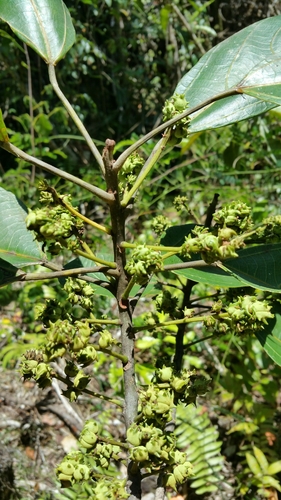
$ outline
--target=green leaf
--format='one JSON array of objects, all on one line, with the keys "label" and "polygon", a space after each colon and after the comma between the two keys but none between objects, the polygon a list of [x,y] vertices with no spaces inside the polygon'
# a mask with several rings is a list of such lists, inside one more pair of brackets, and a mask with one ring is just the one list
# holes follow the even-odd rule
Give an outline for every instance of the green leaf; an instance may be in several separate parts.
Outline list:
[{"label": "green leaf", "polygon": [[265,455],[264,454],[260,449],[255,446],[253,446],[253,448],[254,454],[264,474],[265,472],[266,474],[268,467],[268,462]]},{"label": "green leaf", "polygon": [[191,223],[193,224],[176,225],[171,227],[166,230],[165,234],[166,235],[161,238],[160,244],[165,246],[169,246],[180,247],[185,241],[185,237],[189,235],[194,228],[194,227],[198,225]]},{"label": "green leaf", "polygon": [[0,110],[0,141],[3,142],[9,142],[9,139],[6,126],[5,125],[3,118],[3,115],[1,109]]},{"label": "green leaf", "polygon": [[[82,257],[78,257],[68,263],[64,267],[64,269],[72,269],[84,267],[95,267],[95,263],[87,258]],[[109,289],[94,283],[90,283],[91,286],[95,291],[98,295],[107,297],[112,298],[113,295]],[[88,273],[85,275],[91,277],[102,282],[108,282],[108,280],[104,274],[99,272]],[[65,280],[61,277],[59,282],[64,283]]]},{"label": "green leaf", "polygon": [[206,107],[191,115],[190,133],[223,126],[263,113],[280,103],[281,65],[281,33],[280,28],[281,16],[275,16],[255,23],[240,31],[219,44],[204,55],[199,61],[180,81],[176,88],[175,92],[185,95],[190,107],[198,106],[205,101],[226,91],[237,90],[242,94],[226,97]]},{"label": "green leaf", "polygon": [[19,38],[29,46],[33,48],[47,63],[55,64],[62,58],[63,58],[75,41],[75,32],[69,12],[65,4],[60,0],[21,0],[15,4],[14,2],[5,0],[0,0],[0,18],[7,23]]},{"label": "green leaf", "polygon": [[268,320],[268,324],[264,326],[264,329],[258,332],[254,332],[257,338],[268,355],[281,367],[281,303],[275,303],[272,308],[271,312],[274,314],[274,318]]},{"label": "green leaf", "polygon": [[244,284],[252,287],[275,292],[281,290],[281,268],[280,264],[281,252],[281,243],[276,244],[266,244],[244,249],[237,252],[239,256],[238,258],[228,259],[223,263],[225,268],[234,273]]},{"label": "green leaf", "polygon": [[14,278],[22,271],[19,271],[17,267],[13,266],[6,261],[2,259],[0,259],[0,287],[5,285],[9,283],[10,282],[14,281]]},{"label": "green leaf", "polygon": [[[237,277],[231,274],[231,273],[217,267],[207,265],[203,267],[196,269],[196,260],[194,260],[194,268],[181,269],[173,270],[172,272],[177,275],[183,276],[188,279],[192,280],[198,283],[206,284],[214,287],[227,288],[235,288],[244,287],[245,283]],[[177,255],[165,260],[165,264],[172,264],[179,263],[183,262]]]},{"label": "green leaf", "polygon": [[246,454],[246,459],[249,467],[251,471],[255,476],[262,475],[262,472],[258,462],[254,456],[248,452]]},{"label": "green leaf", "polygon": [[0,211],[1,215],[0,224],[0,258],[18,268],[34,264],[42,263],[44,259],[40,244],[35,241],[32,232],[26,229],[25,220],[27,213],[26,207],[10,192],[0,187]]},{"label": "green leaf", "polygon": [[244,93],[251,96],[255,97],[258,99],[266,101],[272,103],[276,104],[277,106],[281,105],[281,84],[276,84],[274,85],[269,85],[254,87],[255,88],[244,89]]},{"label": "green leaf", "polygon": [[274,462],[268,466],[267,473],[269,475],[274,475],[279,473],[280,471],[281,473],[281,460]]},{"label": "green leaf", "polygon": [[270,487],[274,488],[280,492],[281,490],[280,482],[274,478],[268,475],[262,477],[262,481],[261,482],[264,487]]},{"label": "green leaf", "polygon": [[241,432],[247,435],[249,435],[255,432],[258,428],[259,427],[252,422],[240,422],[233,426],[232,426],[230,430],[226,432],[229,434],[236,432]]},{"label": "green leaf", "polygon": [[197,495],[201,495],[202,494],[216,492],[218,489],[219,488],[215,485],[211,485],[207,486],[205,483],[205,485],[199,488],[197,488],[196,493]]}]

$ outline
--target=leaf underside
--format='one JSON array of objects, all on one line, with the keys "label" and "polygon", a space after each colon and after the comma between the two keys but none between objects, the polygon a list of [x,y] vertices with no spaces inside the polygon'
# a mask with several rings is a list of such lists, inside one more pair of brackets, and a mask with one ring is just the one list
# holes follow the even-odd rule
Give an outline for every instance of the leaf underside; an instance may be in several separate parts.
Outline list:
[{"label": "leaf underside", "polygon": [[181,79],[176,88],[175,93],[184,94],[191,108],[198,105],[211,98],[229,90],[238,90],[239,94],[224,98],[210,105],[191,115],[190,132],[192,133],[208,129],[224,126],[262,113],[280,104],[281,100],[281,16],[275,16],[255,23],[235,34],[208,51],[188,73]]},{"label": "leaf underside", "polygon": [[21,0],[15,4],[15,2],[7,0],[0,0],[0,18],[8,24],[16,35],[24,42],[33,49],[48,63],[55,64],[62,58],[63,58],[75,41],[75,32],[69,12],[65,4],[60,0]]},{"label": "leaf underside", "polygon": [[27,211],[23,204],[10,192],[0,187],[0,211],[1,215],[0,222],[0,259],[8,263],[17,268],[40,263],[45,259],[41,250],[41,246],[34,239],[33,233],[26,228],[25,220],[27,213]]}]

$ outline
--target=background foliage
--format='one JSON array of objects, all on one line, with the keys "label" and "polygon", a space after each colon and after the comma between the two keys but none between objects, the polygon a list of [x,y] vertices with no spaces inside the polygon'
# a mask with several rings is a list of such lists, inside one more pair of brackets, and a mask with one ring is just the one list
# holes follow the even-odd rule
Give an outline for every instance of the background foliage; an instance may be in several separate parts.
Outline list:
[{"label": "background foliage", "polygon": [[[281,13],[280,2],[221,2],[217,0],[206,2],[178,0],[174,2],[124,1],[67,0],[67,5],[75,22],[77,42],[60,65],[59,74],[60,83],[91,134],[102,142],[109,136],[118,141],[116,150],[121,152],[124,146],[160,122],[163,103],[173,90],[179,79],[217,42],[260,18]],[[269,496],[280,487],[280,467],[265,472],[263,455],[270,464],[278,461],[280,454],[280,368],[272,363],[255,338],[235,338],[227,334],[211,344],[206,340],[192,346],[185,357],[185,367],[201,369],[213,379],[211,391],[197,407],[183,408],[179,415],[178,432],[180,445],[193,454],[193,441],[206,438],[195,461],[197,474],[186,486],[189,498],[238,498],[257,499]],[[196,134],[164,157],[154,173],[148,178],[144,197],[137,200],[136,217],[132,213],[128,229],[139,236],[139,242],[153,240],[151,217],[163,210],[173,223],[204,222],[206,207],[217,192],[221,202],[240,199],[253,207],[255,223],[265,216],[279,213],[281,148],[280,143],[280,115],[278,109],[263,116],[225,128]],[[98,172],[76,130],[50,89],[45,68],[38,56],[19,43],[5,25],[1,25],[1,106],[15,145],[43,159],[55,160],[58,167],[79,174],[99,185]],[[35,313],[35,302],[63,294],[55,281],[47,286],[42,283],[31,284],[24,288],[12,286],[0,290],[2,347],[0,354],[4,369],[15,369],[18,357],[27,343],[36,346],[41,332]],[[35,185],[31,182],[29,166],[1,151],[1,183],[32,207],[37,197]],[[149,332],[137,342],[138,372],[141,382],[146,383],[156,358],[172,351],[172,338],[150,337]],[[103,218],[104,214],[91,198],[76,187],[66,185],[66,189],[72,191],[74,202],[85,215]],[[97,384],[105,386],[107,372],[112,387],[119,388],[121,374],[116,364],[108,365],[105,357],[101,361],[102,369],[97,376]],[[179,193],[188,197],[188,210],[178,217],[171,201]],[[197,327],[187,332],[186,343],[191,343],[205,333]],[[56,493],[51,497],[39,492],[36,498],[73,498],[70,492]],[[217,292],[199,284],[195,290],[198,297]],[[110,309],[102,296],[97,303],[97,308],[110,316]],[[142,147],[146,152],[154,147],[152,142]],[[23,486],[22,498],[32,498]],[[141,304],[144,310],[148,307],[148,299]],[[19,313],[15,323],[11,311]],[[104,244],[101,240],[97,244],[101,249]],[[268,477],[278,480],[277,486]],[[32,77],[28,80],[29,69]]]}]

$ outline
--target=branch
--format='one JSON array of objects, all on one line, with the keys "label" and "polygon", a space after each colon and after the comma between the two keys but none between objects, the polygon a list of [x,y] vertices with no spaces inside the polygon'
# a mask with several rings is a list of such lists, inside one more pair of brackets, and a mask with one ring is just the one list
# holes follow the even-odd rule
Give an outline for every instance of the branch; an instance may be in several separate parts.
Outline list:
[{"label": "branch", "polygon": [[77,185],[89,191],[97,196],[101,199],[111,205],[114,201],[114,196],[101,189],[86,182],[81,179],[51,165],[28,154],[24,152],[9,142],[0,142],[0,147],[20,158],[45,170],[67,180],[72,182]]},{"label": "branch", "polygon": [[216,262],[211,264],[207,264],[204,260],[197,260],[195,261],[183,262],[175,264],[169,264],[164,266],[164,271],[171,271],[181,269],[186,269],[191,268],[195,269],[204,267],[208,266],[219,267],[219,264]]},{"label": "branch", "polygon": [[102,157],[85,127],[70,103],[61,90],[58,84],[55,71],[55,68],[53,64],[48,65],[49,74],[49,78],[52,86],[54,90],[66,109],[73,120],[78,129],[85,139],[90,150],[97,161],[101,170],[104,176],[105,171],[103,162]]},{"label": "branch", "polygon": [[115,170],[119,171],[126,160],[130,155],[146,142],[153,137],[158,134],[162,132],[168,127],[175,125],[178,121],[194,113],[218,100],[238,94],[242,94],[236,89],[231,89],[214,96],[204,101],[200,104],[184,111],[184,112],[165,122],[141,138],[123,152],[118,158],[115,162],[114,167]]},{"label": "branch", "polygon": [[149,157],[146,161],[139,174],[134,184],[128,193],[127,192],[121,202],[121,206],[126,207],[134,194],[143,182],[146,177],[155,164],[158,160],[169,140],[171,132],[171,129],[167,129],[163,136],[153,149],[153,150]]},{"label": "branch", "polygon": [[[15,282],[21,281],[25,282],[30,281],[37,281],[76,276],[91,282],[96,283],[105,288],[109,288],[111,285],[111,283],[92,278],[84,275],[90,273],[97,273],[99,272],[109,276],[117,277],[119,276],[119,272],[106,266],[97,266],[95,267],[84,267],[72,269],[59,270],[54,272],[28,273],[22,273],[16,276],[13,276],[5,281],[5,285]],[[46,265],[43,261],[41,265]]]}]

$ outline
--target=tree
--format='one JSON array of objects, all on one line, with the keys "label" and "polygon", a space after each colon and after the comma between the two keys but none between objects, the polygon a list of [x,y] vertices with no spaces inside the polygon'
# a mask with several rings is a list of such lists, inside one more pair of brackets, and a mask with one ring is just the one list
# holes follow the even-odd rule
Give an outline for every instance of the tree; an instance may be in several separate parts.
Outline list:
[{"label": "tree", "polygon": [[[90,498],[141,498],[141,479],[152,474],[158,475],[157,498],[163,498],[167,489],[176,489],[192,475],[192,466],[186,453],[179,450],[174,432],[175,410],[180,404],[189,405],[208,390],[209,378],[183,367],[185,329],[187,325],[202,323],[213,339],[229,332],[238,336],[255,334],[273,360],[281,365],[281,353],[278,326],[280,307],[274,297],[265,294],[280,291],[280,216],[269,217],[255,227],[249,206],[241,202],[233,202],[216,211],[217,195],[209,206],[205,224],[171,224],[168,218],[160,214],[152,222],[156,242],[140,243],[136,234],[133,240],[126,233],[126,222],[146,178],[164,154],[189,134],[251,118],[280,104],[280,16],[263,20],[241,31],[210,50],[180,81],[172,97],[166,101],[163,110],[163,123],[143,136],[114,158],[115,139],[106,139],[102,154],[58,84],[55,67],[76,40],[69,11],[61,0],[32,1],[24,0],[17,11],[4,0],[0,0],[0,17],[7,22],[18,37],[37,52],[47,65],[52,88],[73,120],[97,164],[102,182],[95,185],[22,151],[10,141],[3,119],[1,125],[1,147],[17,157],[88,191],[106,208],[105,221],[101,223],[83,216],[72,203],[69,194],[62,194],[45,178],[39,185],[41,207],[27,212],[13,194],[1,188],[2,228],[1,284],[58,278],[63,280],[64,298],[61,302],[50,300],[38,312],[47,331],[44,340],[38,349],[30,349],[24,355],[20,370],[24,379],[34,378],[41,387],[46,387],[56,378],[64,385],[63,394],[73,401],[84,393],[122,408],[127,434],[119,441],[104,435],[98,421],[86,421],[80,437],[81,449],[67,456],[57,468],[58,477],[64,487],[87,481],[91,487]],[[153,377],[144,388],[136,383],[135,361],[136,336],[141,332],[167,331],[176,327],[174,352],[158,361]],[[124,397],[99,393],[91,387],[92,373],[88,370],[102,354],[123,364]],[[232,298],[221,291],[214,295],[210,306],[210,297],[200,298],[198,307],[193,308],[192,289],[197,282],[225,289],[236,288]],[[280,484],[273,476],[281,470],[280,462],[265,466],[255,483],[258,489],[265,490],[271,486],[281,490]],[[102,294],[115,302],[117,314],[104,317],[95,311],[95,295]],[[110,467],[125,457],[127,462],[127,479],[111,481]],[[144,295],[153,296],[154,304],[147,316],[135,314],[137,304]],[[91,239],[93,233],[102,235],[105,247],[113,246],[109,256],[95,250]],[[141,147],[160,133],[161,137],[145,159],[140,153]],[[186,208],[187,200],[183,195],[174,199],[175,208],[180,212]],[[38,264],[47,271],[25,272],[24,267]],[[255,460],[264,464],[263,458],[254,447]],[[63,369],[57,370],[53,363],[62,359]],[[254,471],[253,456],[248,455],[249,468]],[[58,264],[57,255],[63,255],[63,265]],[[204,303],[208,313],[202,314]],[[245,286],[253,290],[243,292]]]}]

